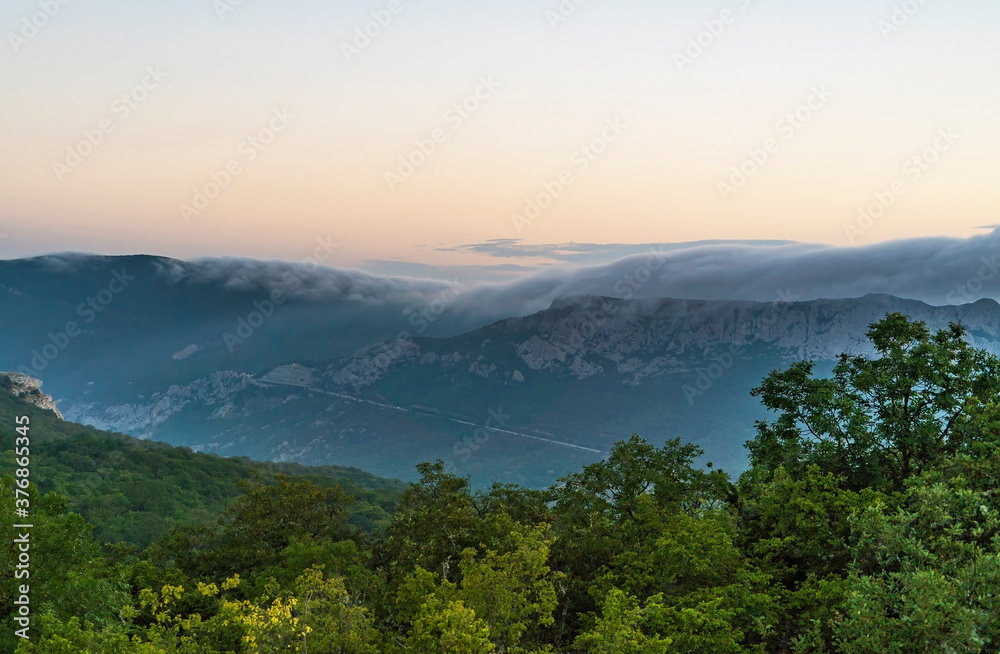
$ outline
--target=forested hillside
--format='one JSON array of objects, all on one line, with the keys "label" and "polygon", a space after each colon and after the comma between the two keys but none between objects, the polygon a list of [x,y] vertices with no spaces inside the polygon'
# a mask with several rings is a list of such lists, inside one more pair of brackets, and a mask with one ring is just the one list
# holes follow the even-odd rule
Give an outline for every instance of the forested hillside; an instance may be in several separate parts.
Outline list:
[{"label": "forested hillside", "polygon": [[82,514],[94,527],[94,538],[99,542],[129,542],[144,547],[175,526],[196,524],[215,519],[228,503],[243,493],[239,481],[257,478],[266,481],[281,473],[309,480],[324,488],[339,485],[356,499],[349,510],[350,523],[367,530],[384,527],[405,485],[398,481],[380,478],[356,469],[331,466],[313,468],[294,464],[261,463],[244,458],[229,458],[195,453],[191,450],[103,431],[58,419],[53,413],[11,396],[2,389],[6,377],[0,376],[0,448],[3,452],[5,472],[14,464],[15,417],[30,417],[31,476],[43,494],[54,491],[66,498],[70,510]]},{"label": "forested hillside", "polygon": [[[34,516],[30,641],[17,642],[19,654],[244,652],[486,654],[841,653],[998,652],[1000,643],[1000,360],[969,346],[959,325],[932,334],[925,325],[893,313],[869,329],[874,356],[842,356],[830,377],[817,377],[808,361],[769,374],[753,392],[771,413],[748,445],[752,467],[738,479],[697,463],[699,448],[676,440],[657,447],[636,436],[617,444],[609,456],[541,491],[501,485],[479,492],[435,462],[420,465],[421,480],[407,488],[385,529],[363,530],[351,524],[348,485],[327,487],[299,477],[272,475],[243,484],[242,494],[197,526],[179,525],[145,548],[98,544],[85,520],[118,534],[96,508],[107,493],[95,491],[80,505],[72,461],[101,461],[101,437],[53,441],[59,448],[34,454],[41,491],[55,488],[64,494],[31,495]],[[7,555],[1,603],[6,652],[14,648],[12,557]],[[6,477],[1,519],[8,543],[14,518],[13,477]],[[177,472],[175,506],[198,482]],[[136,501],[119,479],[122,502]],[[186,461],[236,465],[187,455]]]}]

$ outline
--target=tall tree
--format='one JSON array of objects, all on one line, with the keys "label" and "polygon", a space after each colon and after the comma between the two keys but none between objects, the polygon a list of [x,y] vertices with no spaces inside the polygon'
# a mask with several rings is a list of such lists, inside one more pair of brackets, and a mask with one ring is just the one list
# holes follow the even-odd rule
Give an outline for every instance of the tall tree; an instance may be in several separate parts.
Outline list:
[{"label": "tall tree", "polygon": [[924,323],[911,321],[902,314],[891,314],[871,327],[867,334],[878,356],[842,355],[830,378],[815,378],[811,362],[798,362],[785,371],[773,371],[754,392],[766,407],[779,415],[773,422],[758,422],[758,436],[748,445],[753,466],[772,470],[784,466],[797,475],[811,463],[837,476],[848,488],[875,488],[893,492],[902,488],[904,481],[943,456],[980,448],[990,449],[1000,442],[1000,407],[994,399],[1000,394],[1000,359],[968,344],[966,329],[957,323],[932,335]]}]

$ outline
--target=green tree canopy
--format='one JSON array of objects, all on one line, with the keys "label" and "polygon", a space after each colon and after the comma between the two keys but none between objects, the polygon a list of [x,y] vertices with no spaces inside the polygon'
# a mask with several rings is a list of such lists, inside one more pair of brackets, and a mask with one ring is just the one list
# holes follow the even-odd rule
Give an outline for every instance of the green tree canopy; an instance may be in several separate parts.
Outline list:
[{"label": "green tree canopy", "polygon": [[899,490],[908,477],[919,473],[940,457],[968,451],[988,451],[1000,443],[1000,359],[968,344],[966,330],[957,323],[932,335],[924,323],[911,321],[901,314],[891,314],[871,327],[868,334],[878,358],[861,355],[842,355],[830,378],[816,378],[811,362],[798,362],[785,371],[773,371],[754,392],[766,407],[779,415],[773,422],[759,422],[757,439],[748,444],[753,467],[771,470],[784,466],[797,474],[812,463],[837,476],[847,487]]}]

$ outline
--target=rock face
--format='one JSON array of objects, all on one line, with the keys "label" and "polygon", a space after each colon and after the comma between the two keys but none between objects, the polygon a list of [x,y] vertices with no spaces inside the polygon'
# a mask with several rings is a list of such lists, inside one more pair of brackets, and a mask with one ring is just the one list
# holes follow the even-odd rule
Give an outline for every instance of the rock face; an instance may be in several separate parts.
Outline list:
[{"label": "rock face", "polygon": [[769,347],[780,353],[782,360],[834,360],[841,354],[873,354],[866,334],[870,325],[894,311],[925,322],[934,331],[957,321],[966,327],[970,344],[1000,354],[1000,305],[989,299],[971,305],[934,307],[921,302],[882,295],[871,295],[856,299],[761,303],[665,299],[653,300],[627,300],[589,296],[555,301],[549,309],[524,318],[511,318],[452,340],[400,339],[364,349],[324,370],[322,380],[335,386],[367,387],[407,366],[448,366],[464,361],[471,373],[501,382],[524,380],[521,368],[584,379],[616,371],[624,384],[637,385],[648,379],[687,372],[706,359],[756,346]]},{"label": "rock face", "polygon": [[113,404],[80,403],[68,408],[67,415],[69,420],[91,425],[104,430],[128,433],[139,438],[150,438],[155,428],[191,404],[214,407],[217,415],[226,415],[231,409],[226,400],[255,383],[252,375],[230,371],[220,371],[186,385],[173,385],[162,392],[154,393],[146,402],[133,402]]},{"label": "rock face", "polygon": [[656,363],[654,354],[665,353],[667,359],[724,345],[737,347],[758,344],[774,345],[795,358],[832,360],[842,353],[871,354],[866,334],[870,325],[894,311],[925,322],[933,330],[944,328],[953,321],[965,324],[971,344],[995,352],[1000,351],[1000,305],[988,299],[971,305],[935,307],[919,302],[881,295],[870,295],[859,299],[769,303],[674,300],[634,301],[589,297],[557,302],[548,310],[529,317],[504,321],[507,332],[532,335],[518,346],[518,353],[532,369],[573,364],[572,357],[581,357],[597,365],[605,360],[617,362],[619,369]]},{"label": "rock face", "polygon": [[328,368],[325,375],[333,385],[361,387],[367,386],[381,379],[392,369],[403,363],[421,359],[421,348],[407,337],[397,339],[363,349],[347,360],[341,366]]},{"label": "rock face", "polygon": [[51,411],[62,420],[63,416],[56,406],[53,398],[49,395],[41,392],[42,382],[25,374],[18,372],[0,372],[0,388],[6,388],[5,378],[10,385],[9,392],[15,396],[40,408]]},{"label": "rock face", "polygon": [[262,381],[269,381],[306,386],[312,385],[315,381],[314,374],[316,370],[297,364],[289,364],[291,365],[280,366],[272,370],[263,376]]},{"label": "rock face", "polygon": [[640,433],[652,439],[682,437],[700,443],[714,462],[737,471],[745,464],[742,446],[763,411],[748,391],[768,373],[800,358],[829,363],[842,353],[872,354],[866,335],[870,325],[895,311],[925,322],[933,331],[961,321],[973,346],[1000,353],[1000,306],[995,302],[939,307],[893,297],[873,295],[855,299],[765,303],[664,299],[639,301],[587,296],[562,300],[531,316],[510,318],[448,339],[406,337],[367,346],[340,360],[261,367],[262,376],[239,371],[219,371],[145,395],[133,395],[108,402],[62,403],[68,419],[145,438],[154,437],[206,451],[312,463],[348,462],[392,475],[404,475],[421,461],[454,458],[484,419],[502,410],[511,416],[491,438],[496,448],[474,460],[485,476],[498,465],[519,471],[527,456],[547,463],[522,479],[541,484],[551,481],[545,471],[579,454],[572,444],[602,453],[625,434]]}]

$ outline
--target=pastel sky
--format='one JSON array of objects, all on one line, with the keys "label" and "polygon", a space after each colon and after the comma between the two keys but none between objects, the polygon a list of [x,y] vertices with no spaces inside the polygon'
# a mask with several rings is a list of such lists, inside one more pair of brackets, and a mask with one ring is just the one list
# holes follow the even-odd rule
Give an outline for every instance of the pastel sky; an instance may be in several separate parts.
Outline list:
[{"label": "pastel sky", "polygon": [[[714,239],[784,239],[851,246],[928,235],[968,236],[1000,220],[1000,38],[1000,4],[993,0],[846,0],[818,3],[787,0],[580,0],[550,1],[368,0],[361,2],[289,0],[4,0],[0,13],[5,42],[0,56],[0,258],[64,251],[159,254],[184,258],[225,255],[301,261],[323,240],[339,243],[334,265],[357,265],[371,259],[474,266],[491,258],[478,249],[458,247],[501,238],[523,243],[656,243]],[[399,158],[421,161],[418,142],[433,152],[409,172]],[[41,29],[25,27],[46,3],[58,8],[35,19]],[[536,198],[544,208],[525,217],[527,198]],[[366,23],[375,37],[353,42]],[[198,191],[215,197],[199,203]]]}]

